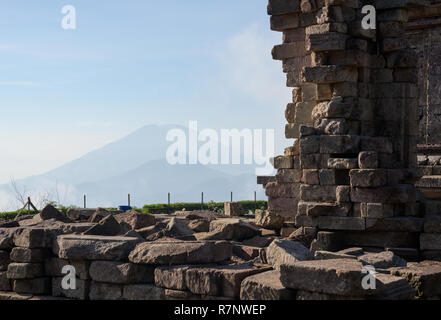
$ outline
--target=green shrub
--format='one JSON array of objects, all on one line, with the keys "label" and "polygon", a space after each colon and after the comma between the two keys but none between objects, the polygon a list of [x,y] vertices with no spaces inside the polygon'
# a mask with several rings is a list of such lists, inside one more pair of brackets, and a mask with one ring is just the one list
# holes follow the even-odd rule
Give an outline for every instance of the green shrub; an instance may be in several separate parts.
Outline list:
[{"label": "green shrub", "polygon": [[[224,214],[224,203],[211,201],[202,205],[201,203],[174,203],[170,205],[170,207],[166,204],[159,204],[145,205],[142,209],[134,207],[133,210],[137,211],[141,213],[150,214],[170,214],[184,209],[188,211],[199,210],[208,210]],[[257,201],[256,203],[253,201],[240,201],[244,209],[249,213],[254,213],[255,205],[256,209],[267,210],[267,201]],[[17,215],[19,210],[11,212],[0,212],[0,220],[7,220],[14,219]],[[57,206],[57,209],[61,211],[66,214],[69,209],[74,207]],[[24,210],[21,215],[37,214],[37,212]],[[115,208],[107,208],[107,210],[118,210]]]},{"label": "green shrub", "polygon": [[[188,211],[199,210],[207,210],[214,211],[220,213],[224,213],[224,202],[217,203],[211,200],[211,202],[202,204],[200,203],[174,203],[169,206],[167,204],[163,204],[145,205],[142,210],[143,213],[157,214],[172,213],[176,211],[180,211],[184,209]],[[255,201],[240,201],[244,209],[248,212],[254,212],[255,206]],[[267,201],[256,201],[256,209],[267,210]]]},{"label": "green shrub", "polygon": [[[11,212],[1,212],[0,215],[0,220],[11,220],[15,218],[18,214],[19,211],[15,211]],[[21,214],[21,216],[28,215],[33,215],[38,213],[34,211],[32,211],[24,210]]]}]

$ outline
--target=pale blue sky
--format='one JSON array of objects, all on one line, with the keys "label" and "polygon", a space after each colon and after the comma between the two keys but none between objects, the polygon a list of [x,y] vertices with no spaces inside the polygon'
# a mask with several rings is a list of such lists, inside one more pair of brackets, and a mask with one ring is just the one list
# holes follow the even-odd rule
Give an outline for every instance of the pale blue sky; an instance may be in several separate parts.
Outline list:
[{"label": "pale blue sky", "polygon": [[[187,124],[189,120],[198,120],[200,128],[276,128],[280,134],[284,126],[284,108],[289,99],[289,89],[284,88],[285,81],[280,62],[272,61],[270,53],[272,46],[281,42],[281,35],[269,30],[269,18],[266,13],[267,0],[171,0],[167,1],[135,0],[122,1],[100,0],[43,0],[2,0],[0,4],[0,144],[1,151],[0,183],[6,182],[12,177],[19,178],[44,172],[102,146],[146,124],[165,123]],[[77,17],[77,29],[68,31],[61,28],[63,5],[75,5]]]}]

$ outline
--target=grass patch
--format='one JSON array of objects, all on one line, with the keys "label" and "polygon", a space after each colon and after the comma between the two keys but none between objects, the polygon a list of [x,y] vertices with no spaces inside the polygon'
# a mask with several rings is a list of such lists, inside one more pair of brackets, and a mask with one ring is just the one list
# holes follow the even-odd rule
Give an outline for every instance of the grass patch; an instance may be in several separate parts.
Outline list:
[{"label": "grass patch", "polygon": [[[212,202],[202,204],[200,203],[174,203],[169,206],[166,204],[161,204],[145,205],[142,209],[143,213],[157,214],[172,213],[176,211],[179,211],[184,209],[188,211],[197,210],[208,210],[224,214],[224,203],[222,202],[217,203],[212,201]],[[248,212],[252,212],[256,209],[267,210],[267,201],[256,201],[256,205],[254,201],[240,201],[244,209]]]},{"label": "grass patch", "polygon": [[[166,204],[156,204],[146,205],[141,208],[134,207],[133,210],[141,213],[148,214],[170,214],[176,211],[180,211],[184,209],[188,211],[199,210],[208,210],[224,214],[224,203],[211,201],[202,205],[201,203],[174,203],[169,206]],[[240,201],[244,209],[248,212],[254,213],[254,209],[266,210],[268,206],[267,201],[256,201],[256,205],[254,201]],[[15,211],[9,212],[0,212],[0,220],[11,220],[15,218],[18,214],[19,210]],[[74,207],[65,207],[63,206],[56,208],[66,214],[69,209]],[[21,215],[33,215],[38,212],[32,211],[24,210]],[[105,209],[114,211],[118,208],[107,208]]]}]

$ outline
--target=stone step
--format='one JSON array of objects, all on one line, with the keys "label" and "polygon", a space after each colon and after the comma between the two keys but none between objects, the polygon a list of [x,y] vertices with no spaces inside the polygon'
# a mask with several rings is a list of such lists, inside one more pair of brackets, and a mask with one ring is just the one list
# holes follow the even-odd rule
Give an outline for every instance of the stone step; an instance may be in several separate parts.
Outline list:
[{"label": "stone step", "polygon": [[294,290],[288,289],[283,286],[280,280],[280,273],[277,271],[269,271],[262,273],[245,278],[242,282],[241,286],[240,299],[243,300],[295,300],[296,296],[296,291]]},{"label": "stone step", "polygon": [[271,270],[270,266],[259,268],[251,266],[248,264],[241,265],[234,265],[218,266],[214,265],[198,266],[194,266],[188,265],[172,267],[158,267],[155,271],[155,282],[156,286],[173,290],[185,291],[187,290],[196,295],[217,296],[235,298],[239,298],[241,285],[242,281],[246,278],[253,275]]},{"label": "stone step", "polygon": [[414,289],[416,297],[430,298],[435,297],[441,295],[441,262],[429,261],[424,261],[420,263],[409,264],[406,268],[392,268],[389,272],[393,275],[404,277]]},{"label": "stone step", "polygon": [[347,217],[350,213],[352,206],[351,204],[341,204],[324,202],[300,201],[299,204],[299,214],[302,215],[314,217],[324,216],[343,217]]},{"label": "stone step", "polygon": [[423,194],[426,199],[433,200],[441,200],[441,175],[433,175],[429,176],[423,176],[415,185]]},{"label": "stone step", "polygon": [[362,286],[368,273],[364,268],[362,263],[354,259],[338,259],[336,260],[319,260],[298,262],[290,265],[282,264],[280,269],[282,285],[288,288],[313,292],[342,296],[369,297],[373,298],[377,296],[387,296],[395,290],[405,290],[407,283],[405,279],[387,274],[375,274],[375,289],[367,289]]},{"label": "stone step", "polygon": [[145,242],[140,244],[130,253],[129,258],[130,261],[137,264],[164,265],[195,264],[202,264],[220,262],[230,259],[232,255],[232,246],[229,242],[223,241],[184,241],[180,242]]},{"label": "stone step", "polygon": [[74,260],[123,260],[127,259],[129,254],[140,241],[138,238],[123,237],[117,236],[105,236],[83,235],[63,235],[56,238],[53,250],[60,258]]}]

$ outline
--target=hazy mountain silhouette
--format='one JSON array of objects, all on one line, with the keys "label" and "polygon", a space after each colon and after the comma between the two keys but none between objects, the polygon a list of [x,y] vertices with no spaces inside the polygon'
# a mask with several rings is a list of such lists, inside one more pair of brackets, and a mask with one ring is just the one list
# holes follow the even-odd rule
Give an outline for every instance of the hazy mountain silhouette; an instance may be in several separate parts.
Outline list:
[{"label": "hazy mountain silhouette", "polygon": [[80,158],[42,175],[42,177],[52,180],[65,181],[75,184],[98,181],[117,174],[136,168],[149,161],[164,158],[169,144],[166,140],[166,136],[168,131],[175,128],[185,129],[184,127],[175,125],[165,125],[161,126],[155,125],[148,125],[137,130],[125,137],[115,142],[109,144],[97,150],[91,152]]},{"label": "hazy mountain silhouette", "polygon": [[[115,206],[127,203],[127,193],[132,194],[133,204],[140,206],[149,203],[161,203],[167,201],[167,192],[172,193],[172,202],[183,201],[200,201],[201,192],[205,193],[205,200],[225,201],[229,199],[230,191],[234,191],[235,199],[252,199],[254,191],[259,190],[259,198],[263,198],[263,192],[256,182],[254,165],[169,165],[165,159],[167,149],[171,143],[165,140],[168,131],[177,128],[187,132],[187,128],[176,125],[148,125],[137,130],[125,137],[87,154],[82,157],[39,176],[33,176],[16,182],[20,190],[26,189],[27,195],[31,195],[35,198],[44,196],[66,205],[82,205],[83,194],[88,195],[88,206],[92,207],[101,206]],[[10,185],[2,185],[0,189],[1,194],[13,196],[14,191]]]}]

